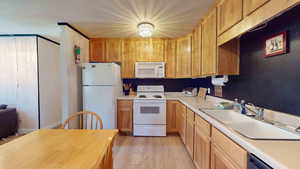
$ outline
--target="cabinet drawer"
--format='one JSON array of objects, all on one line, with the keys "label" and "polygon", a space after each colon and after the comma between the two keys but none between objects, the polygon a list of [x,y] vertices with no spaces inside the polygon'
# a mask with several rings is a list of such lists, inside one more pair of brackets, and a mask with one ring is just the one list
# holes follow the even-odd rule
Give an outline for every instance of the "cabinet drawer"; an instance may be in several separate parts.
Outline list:
[{"label": "cabinet drawer", "polygon": [[234,142],[218,130],[214,128],[212,128],[212,143],[225,153],[232,161],[234,161],[239,168],[247,168],[247,151],[246,151],[241,147]]},{"label": "cabinet drawer", "polygon": [[210,137],[211,133],[211,127],[210,123],[209,123],[205,120],[200,117],[199,115],[195,115],[195,124],[200,131],[202,131],[203,135]]},{"label": "cabinet drawer", "polygon": [[118,100],[117,105],[118,103],[118,108],[123,108],[121,109],[127,108],[131,109],[133,102],[132,100]]}]

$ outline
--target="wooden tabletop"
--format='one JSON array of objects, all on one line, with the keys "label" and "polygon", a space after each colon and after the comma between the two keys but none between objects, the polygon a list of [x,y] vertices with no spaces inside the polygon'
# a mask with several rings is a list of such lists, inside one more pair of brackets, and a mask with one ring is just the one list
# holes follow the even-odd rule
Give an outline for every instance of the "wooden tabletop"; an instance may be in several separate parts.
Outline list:
[{"label": "wooden tabletop", "polygon": [[0,169],[93,169],[97,167],[105,155],[110,144],[113,140],[114,136],[118,133],[118,130],[68,130],[58,129],[56,130],[40,130],[31,133],[6,144],[0,146]]}]

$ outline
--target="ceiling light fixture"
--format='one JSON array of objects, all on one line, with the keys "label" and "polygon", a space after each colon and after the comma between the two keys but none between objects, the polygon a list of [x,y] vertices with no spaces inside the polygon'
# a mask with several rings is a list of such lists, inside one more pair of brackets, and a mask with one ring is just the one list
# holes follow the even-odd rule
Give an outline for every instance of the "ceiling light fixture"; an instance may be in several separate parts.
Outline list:
[{"label": "ceiling light fixture", "polygon": [[153,24],[148,22],[142,22],[137,25],[138,31],[140,36],[145,37],[151,37],[153,33],[154,29],[155,28]]}]

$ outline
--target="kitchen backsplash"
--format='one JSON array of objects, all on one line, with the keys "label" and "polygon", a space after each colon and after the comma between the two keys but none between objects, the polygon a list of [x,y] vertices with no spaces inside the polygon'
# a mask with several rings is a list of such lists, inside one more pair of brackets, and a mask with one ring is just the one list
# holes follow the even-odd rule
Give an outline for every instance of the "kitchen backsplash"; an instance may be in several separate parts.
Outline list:
[{"label": "kitchen backsplash", "polygon": [[164,85],[165,87],[165,91],[168,92],[181,92],[184,88],[191,87],[195,87],[200,88],[198,87],[211,88],[212,90],[213,86],[211,84],[211,78],[200,78],[196,79],[125,79],[124,78],[123,83],[128,83],[132,84],[136,91],[136,86],[139,85]]},{"label": "kitchen backsplash", "polygon": [[[300,24],[299,20],[300,12],[300,5],[269,22],[266,28],[245,34],[241,37],[240,46],[240,76],[230,76],[230,80],[223,89],[223,97],[229,99],[240,98],[246,100],[246,102],[251,102],[259,106],[278,111],[300,116]],[[264,48],[266,39],[283,31],[287,31],[287,39],[288,53],[286,54],[264,58],[265,53]]]}]

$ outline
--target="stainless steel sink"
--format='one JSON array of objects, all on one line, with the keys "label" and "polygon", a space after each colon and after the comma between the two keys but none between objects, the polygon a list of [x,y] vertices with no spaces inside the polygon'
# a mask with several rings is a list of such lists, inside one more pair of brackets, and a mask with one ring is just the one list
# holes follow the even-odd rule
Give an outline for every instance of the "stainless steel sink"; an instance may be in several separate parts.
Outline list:
[{"label": "stainless steel sink", "polygon": [[238,113],[231,110],[207,110],[206,113],[217,120],[225,124],[230,127],[237,132],[246,137],[251,139],[266,140],[300,140],[300,134],[283,129],[278,127],[246,116]]}]

